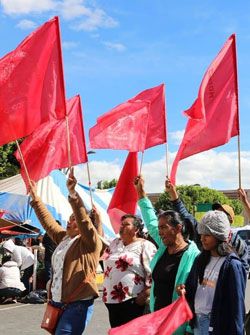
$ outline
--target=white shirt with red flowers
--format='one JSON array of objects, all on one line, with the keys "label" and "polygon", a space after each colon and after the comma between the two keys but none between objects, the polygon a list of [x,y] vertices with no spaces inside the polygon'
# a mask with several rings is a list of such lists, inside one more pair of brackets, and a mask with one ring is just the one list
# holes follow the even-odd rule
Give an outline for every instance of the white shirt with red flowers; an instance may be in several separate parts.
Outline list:
[{"label": "white shirt with red flowers", "polygon": [[142,239],[140,239],[130,244],[125,246],[121,240],[118,238],[111,242],[106,254],[104,261],[104,272],[103,295],[103,303],[119,303],[135,297],[146,287],[150,287],[152,282],[150,265],[149,265],[156,251],[155,245],[149,241]]}]

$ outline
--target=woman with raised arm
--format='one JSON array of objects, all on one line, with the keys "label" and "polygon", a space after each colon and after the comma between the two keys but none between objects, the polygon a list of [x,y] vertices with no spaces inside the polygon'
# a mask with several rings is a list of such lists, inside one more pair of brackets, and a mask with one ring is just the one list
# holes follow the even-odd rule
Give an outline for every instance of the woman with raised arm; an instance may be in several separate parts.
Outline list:
[{"label": "woman with raised arm", "polygon": [[[159,248],[151,263],[152,277],[153,280],[150,292],[150,308],[153,312],[169,305],[178,298],[175,288],[180,284],[185,282],[193,263],[199,252],[198,248],[194,242],[190,241],[185,238],[186,228],[178,213],[174,211],[169,211],[161,212],[159,216],[157,217],[151,202],[146,196],[144,188],[144,181],[142,177],[138,176],[135,181],[137,191],[139,200],[138,203],[140,207],[144,221],[151,237],[155,240],[159,247]],[[188,329],[188,325],[184,324],[176,330],[177,331],[173,334],[184,335]]]},{"label": "woman with raised arm", "polygon": [[66,230],[62,227],[58,225],[37,194],[35,182],[31,182],[30,193],[32,200],[31,204],[35,211],[40,222],[50,237],[57,245],[52,257],[52,263],[51,300],[52,305],[62,308],[63,312],[59,320],[55,333],[57,335],[67,334],[78,335],[82,334],[85,328],[86,321],[92,312],[94,299],[98,297],[98,289],[95,280],[96,273],[95,273],[99,260],[102,247],[102,243],[98,236],[98,234],[87,213],[82,200],[79,195],[75,190],[77,181],[71,169],[67,182],[67,186],[69,193],[69,202],[73,211],[67,224]]}]

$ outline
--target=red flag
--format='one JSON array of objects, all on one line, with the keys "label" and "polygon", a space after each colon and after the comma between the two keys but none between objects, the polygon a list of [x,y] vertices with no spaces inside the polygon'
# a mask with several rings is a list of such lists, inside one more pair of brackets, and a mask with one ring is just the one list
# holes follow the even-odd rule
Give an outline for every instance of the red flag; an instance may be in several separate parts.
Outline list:
[{"label": "red flag", "polygon": [[61,119],[65,117],[66,112],[64,83],[59,30],[59,25],[58,18],[56,17],[44,24],[32,33],[14,50],[5,56],[0,61],[0,117],[2,121],[0,128],[0,145],[28,135],[34,131],[40,124],[55,119]]},{"label": "red flag", "polygon": [[134,186],[134,180],[138,173],[138,153],[130,152],[128,155],[117,184],[113,195],[107,210],[112,225],[115,233],[119,233],[120,224],[120,220],[122,216],[126,214],[130,214],[134,215],[136,212],[137,202],[138,200],[137,193]]},{"label": "red flag", "polygon": [[108,333],[110,335],[157,335],[172,335],[176,329],[186,322],[190,320],[193,316],[184,296],[182,296],[175,301],[170,305],[155,312],[141,316],[121,326],[114,328],[110,329]]},{"label": "red flag", "polygon": [[[61,120],[53,120],[43,124],[29,136],[25,140],[20,147],[31,180],[37,181],[47,176],[52,170],[68,167],[68,154],[67,139],[66,122],[65,118]],[[71,161],[73,166],[87,161],[87,158],[83,125],[80,96],[76,96],[67,101],[67,108],[70,136]],[[21,174],[27,186],[28,184],[22,161],[18,151],[16,151],[14,156],[19,160],[21,167]]]},{"label": "red flag", "polygon": [[133,152],[143,151],[148,148],[166,142],[165,100],[164,83],[156,87],[148,89],[140,93],[133,98],[117,106],[107,113],[97,119],[97,124],[89,130],[90,146],[92,148],[115,149],[127,150]]},{"label": "red flag", "polygon": [[190,109],[184,112],[190,118],[187,124],[183,139],[173,164],[170,178],[173,184],[174,182],[179,161],[185,158],[224,144],[228,142],[230,138],[239,134],[238,98],[237,77],[236,52],[235,35],[231,35],[217,56],[209,67],[204,76],[199,90],[198,97]]}]

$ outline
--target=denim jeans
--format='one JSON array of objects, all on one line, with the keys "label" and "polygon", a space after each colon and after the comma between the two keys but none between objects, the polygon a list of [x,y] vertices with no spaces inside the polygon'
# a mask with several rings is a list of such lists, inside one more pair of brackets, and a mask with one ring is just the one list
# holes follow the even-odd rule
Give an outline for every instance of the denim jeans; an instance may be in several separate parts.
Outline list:
[{"label": "denim jeans", "polygon": [[[94,304],[93,298],[89,300],[83,300],[77,301],[67,304],[65,309],[59,320],[56,330],[55,335],[70,335],[68,334],[77,335],[81,335],[83,332],[87,324],[90,320],[93,313],[93,302]],[[52,301],[52,304],[57,307],[63,307],[64,303],[57,303]]]},{"label": "denim jeans", "polygon": [[196,314],[196,325],[194,329],[194,335],[208,335],[209,333],[210,315],[211,314],[203,314],[199,313],[201,314]]}]

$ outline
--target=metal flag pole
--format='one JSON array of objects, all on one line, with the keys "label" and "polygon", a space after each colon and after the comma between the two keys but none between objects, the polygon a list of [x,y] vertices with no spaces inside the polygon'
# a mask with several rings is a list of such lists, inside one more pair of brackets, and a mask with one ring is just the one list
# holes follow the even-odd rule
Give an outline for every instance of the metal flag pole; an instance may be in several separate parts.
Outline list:
[{"label": "metal flag pole", "polygon": [[140,164],[139,175],[141,175],[142,167],[144,156],[144,151],[142,151],[141,160]]}]

